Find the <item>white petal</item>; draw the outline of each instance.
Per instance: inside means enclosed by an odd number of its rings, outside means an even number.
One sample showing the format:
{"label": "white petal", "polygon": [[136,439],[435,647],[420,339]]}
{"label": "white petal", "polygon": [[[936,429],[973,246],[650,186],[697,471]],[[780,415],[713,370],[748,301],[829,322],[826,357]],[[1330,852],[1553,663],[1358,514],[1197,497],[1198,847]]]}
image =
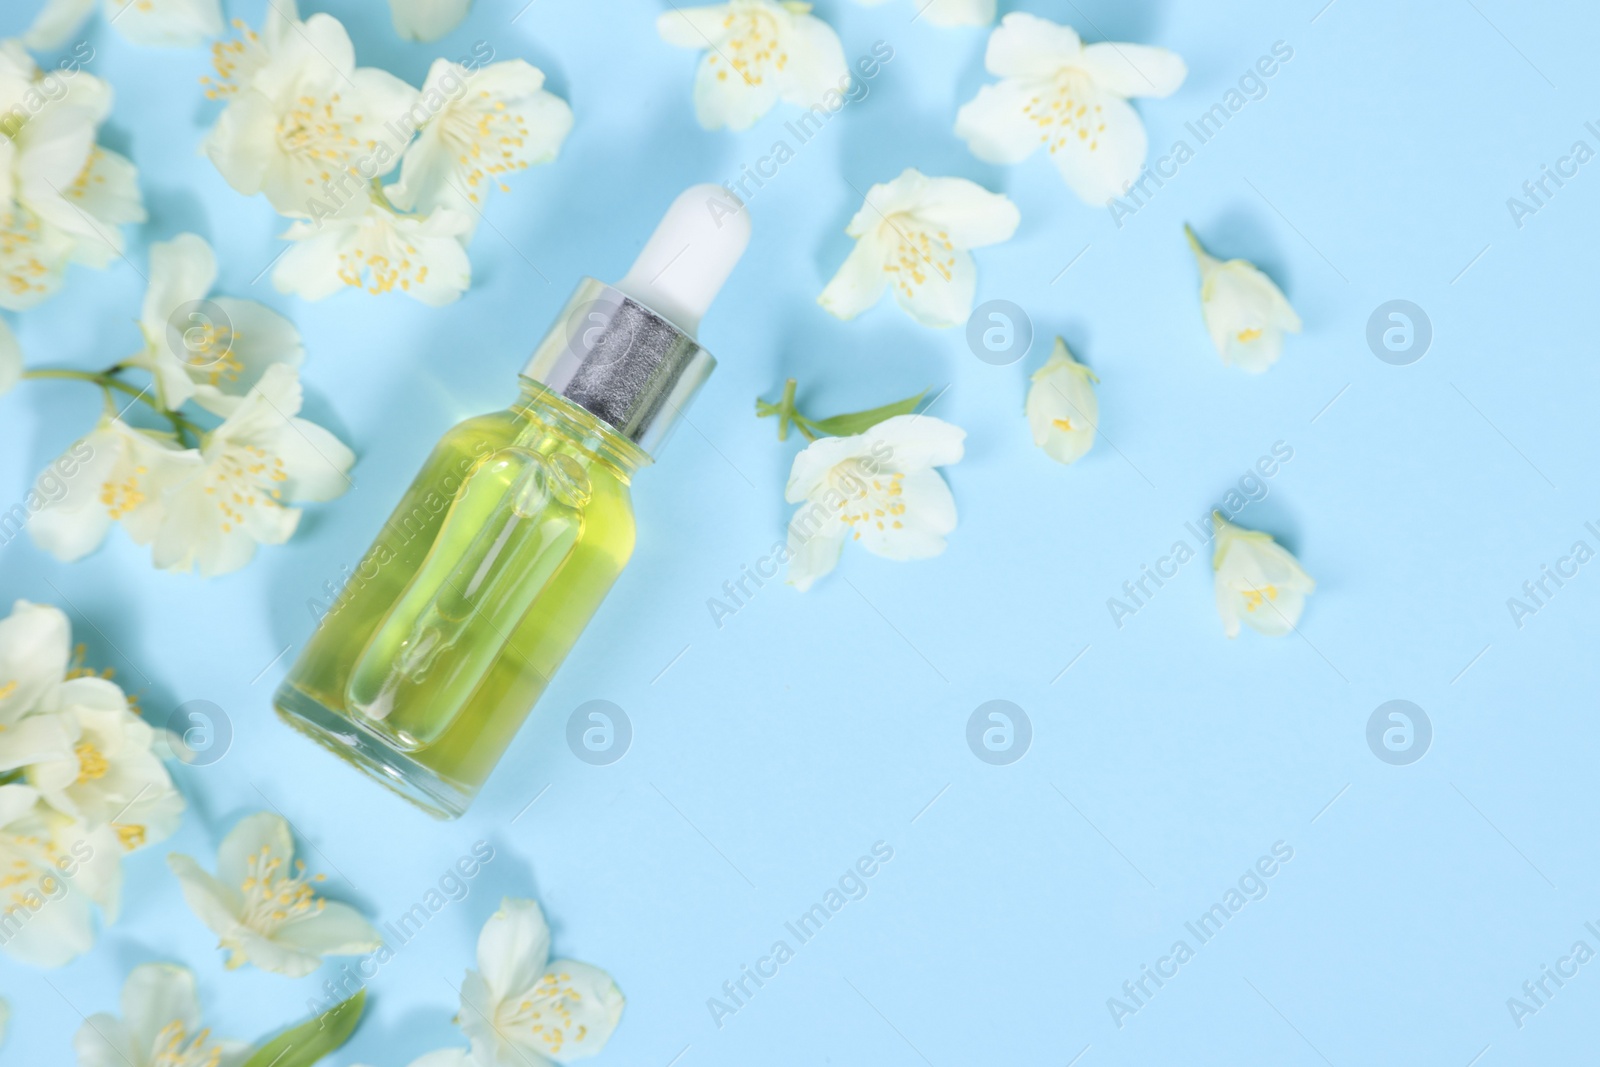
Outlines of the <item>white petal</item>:
{"label": "white petal", "polygon": [[108,149],[96,147],[84,172],[72,186],[63,191],[85,229],[73,251],[73,259],[101,269],[121,252],[125,245],[120,226],[147,221],[147,216],[138,182],[138,171],[131,161]]}
{"label": "white petal", "polygon": [[972,249],[1007,241],[1015,232],[1020,222],[1020,211],[1006,195],[991,192],[969,180],[957,178],[924,178],[912,214],[920,221],[943,232],[957,248]]}
{"label": "white petal", "polygon": [[303,362],[306,351],[295,324],[281,314],[255,301],[218,296],[210,302],[222,313],[229,333],[222,358],[211,358],[208,366],[191,368],[190,375],[200,383],[197,388],[198,402],[212,412],[226,418],[237,404],[237,400],[255,387],[274,364],[297,369]]}
{"label": "white petal", "polygon": [[111,25],[129,41],[141,46],[185,48],[199,46],[223,33],[224,25],[220,0],[108,0],[107,7]]}
{"label": "white petal", "polygon": [[542,1043],[534,1048],[559,1063],[568,1063],[596,1055],[603,1049],[616,1029],[625,1006],[625,999],[608,973],[584,962],[560,959],[551,962],[546,972],[548,979],[558,988],[555,1035],[542,1031]]}
{"label": "white petal", "polygon": [[423,107],[444,101],[405,152],[400,180],[385,191],[392,204],[402,209],[428,212],[441,206],[476,215],[491,188],[515,171],[554,159],[574,122],[567,102],[543,90],[544,73],[522,60],[511,60],[473,71],[444,59],[434,62],[423,90]]}
{"label": "white petal", "polygon": [[71,750],[75,739],[68,716],[53,714],[32,714],[0,731],[0,773],[30,765],[29,782],[45,792],[47,786],[40,779],[41,771],[58,761],[70,768],[69,772],[76,778],[78,763]]}
{"label": "white petal", "polygon": [[694,7],[676,7],[657,18],[657,30],[663,41],[670,45],[701,50],[720,46],[726,36],[731,4]]}
{"label": "white petal", "polygon": [[991,35],[986,48],[985,68],[995,76],[1031,79],[1051,79],[1063,68],[1076,62],[1083,49],[1078,35],[1073,29],[1027,13],[1017,12],[1005,15],[1000,25]]}
{"label": "white petal", "polygon": [[146,964],[134,968],[125,982],[121,996],[122,1017],[142,1057],[157,1047],[158,1037],[164,1028],[177,1021],[190,1036],[196,1034],[202,1026],[194,976],[187,968],[164,964]]}
{"label": "white petal", "polygon": [[541,908],[534,900],[505,898],[500,907],[485,924],[480,934],[477,947],[478,966],[495,1001],[518,995],[532,989],[549,958],[550,932]]}
{"label": "white petal", "polygon": [[325,502],[342,496],[352,485],[347,473],[355,462],[355,454],[329,431],[304,419],[293,419],[290,423],[290,430],[281,435],[275,445],[276,454],[283,460],[286,479],[282,484],[284,499],[294,502]]}
{"label": "white petal", "polygon": [[437,40],[456,28],[465,18],[473,0],[389,0],[396,32],[403,38],[426,42]]}
{"label": "white petal", "polygon": [[963,458],[966,432],[959,427],[931,416],[912,414],[894,416],[880,423],[859,437],[866,451],[880,458],[881,465],[890,470],[911,471],[928,467],[952,465]]}
{"label": "white petal", "polygon": [[180,889],[185,901],[198,918],[218,937],[233,937],[241,926],[237,917],[243,902],[238,893],[201,869],[193,858],[178,852],[168,855],[168,865],[179,881]]}
{"label": "white petal", "polygon": [[182,305],[204,299],[210,293],[217,274],[216,258],[209,244],[199,235],[184,232],[170,241],[153,243],[149,251],[149,282],[141,313],[141,325],[149,341],[165,346],[167,328],[174,312]]}
{"label": "white petal", "polygon": [[704,56],[697,67],[694,85],[694,101],[697,120],[707,130],[728,129],[736,132],[750,128],[778,102],[781,85],[774,79],[757,80],[730,67],[729,62],[715,51]]}
{"label": "white petal", "polygon": [[24,367],[21,347],[10,327],[4,320],[0,318],[0,397],[11,390],[20,381]]}
{"label": "white petal", "polygon": [[1092,373],[1072,359],[1063,342],[1058,338],[1052,358],[1034,374],[1026,402],[1026,412],[1034,443],[1059,463],[1071,464],[1088,452],[1094,441],[1098,420],[1098,403],[1092,385]]}
{"label": "white petal", "polygon": [[28,712],[56,710],[59,689],[71,659],[71,627],[66,615],[55,607],[17,600],[9,616],[0,621],[0,692],[0,724],[13,724]]}
{"label": "white petal", "polygon": [[903,245],[904,251],[900,261],[906,264],[896,278],[894,291],[897,302],[922,325],[938,328],[947,328],[963,324],[971,316],[976,288],[976,268],[971,254],[959,248],[925,253],[915,245]]}
{"label": "white petal", "polygon": [[850,87],[851,73],[840,39],[831,26],[816,16],[809,14],[790,14],[779,43],[789,58],[782,73],[784,82],[783,99],[805,109],[822,102],[830,90],[843,93]]}
{"label": "white petal", "polygon": [[294,846],[291,832],[286,820],[272,812],[259,812],[243,818],[225,837],[218,850],[217,876],[224,884],[241,885],[249,875],[249,861],[253,859],[260,861],[277,860],[282,868],[291,867],[294,857]]}
{"label": "white petal", "polygon": [[52,51],[64,45],[82,26],[93,11],[95,0],[48,0],[22,39],[28,47],[40,51]]}
{"label": "white petal", "polygon": [[323,900],[319,912],[305,918],[286,924],[275,933],[273,939],[279,943],[318,956],[359,954],[376,951],[384,944],[382,936],[355,908],[337,901]]}
{"label": "white petal", "polygon": [[1147,152],[1147,136],[1138,114],[1126,100],[1085,81],[1075,86],[1074,93],[1081,106],[1089,109],[1089,117],[1066,126],[1053,128],[1049,149],[1053,161],[1071,189],[1085,202],[1098,207],[1123,194],[1128,185],[1138,178]]}
{"label": "white petal", "polygon": [[957,524],[956,504],[946,482],[935,470],[922,470],[908,473],[899,481],[904,512],[897,517],[888,515],[857,524],[856,529],[861,547],[881,557],[898,561],[920,560],[940,555],[946,547],[944,538]]}
{"label": "white petal", "polygon": [[789,560],[786,582],[802,592],[808,590],[814,582],[836,568],[846,537],[844,524],[835,521],[837,514],[818,502],[806,502],[796,513],[789,526],[788,541]]}
{"label": "white petal", "polygon": [[98,1013],[86,1019],[74,1035],[73,1048],[77,1058],[78,1067],[127,1067],[131,1064],[139,1064],[147,1058],[149,1050],[138,1048],[127,1026],[119,1019],[107,1013]]}
{"label": "white petal", "polygon": [[[0,309],[22,311],[35,307],[59,290],[74,250],[74,239],[20,204],[15,206],[9,217],[0,214]],[[0,164],[4,163],[4,151],[0,149]]]}
{"label": "white petal", "polygon": [[843,320],[850,320],[879,301],[888,282],[889,274],[886,268],[889,253],[874,233],[858,239],[845,261],[818,298],[818,303],[830,313]]}
{"label": "white petal", "polygon": [[1016,164],[1028,158],[1049,137],[1040,133],[1040,127],[1025,110],[1037,96],[1034,84],[1015,79],[1005,79],[997,83],[983,86],[975,98],[958,110],[954,133],[966,142],[973,154],[983,161],[1000,164]]}
{"label": "white petal", "polygon": [[1175,53],[1163,48],[1131,44],[1106,42],[1086,46],[1075,65],[1087,72],[1099,86],[1109,92],[1122,97],[1167,97],[1182,85],[1187,73],[1185,62]]}
{"label": "white petal", "polygon": [[276,155],[277,115],[272,100],[257,90],[247,87],[235,96],[218,118],[202,145],[202,149],[226,181],[238,192],[246,196],[253,196],[262,191],[262,183]]}

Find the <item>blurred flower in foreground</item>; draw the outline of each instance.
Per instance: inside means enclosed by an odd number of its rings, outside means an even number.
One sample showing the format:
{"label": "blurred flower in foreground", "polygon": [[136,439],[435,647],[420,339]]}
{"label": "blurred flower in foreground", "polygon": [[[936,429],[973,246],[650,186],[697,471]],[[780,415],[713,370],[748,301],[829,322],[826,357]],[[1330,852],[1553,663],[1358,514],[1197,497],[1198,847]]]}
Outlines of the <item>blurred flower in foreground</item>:
{"label": "blurred flower in foreground", "polygon": [[0,308],[16,311],[34,307],[60,289],[67,266],[76,261],[102,270],[120,256],[125,246],[120,226],[147,219],[133,163],[96,143],[99,128],[110,112],[114,96],[108,84],[83,71],[78,53],[49,72],[41,71],[18,40],[0,41]]}
{"label": "blurred flower in foreground", "polygon": [[4,320],[0,318],[0,396],[15,387],[21,377],[23,370],[23,359],[20,346],[13,332]]}
{"label": "blurred flower in foreground", "polygon": [[961,178],[929,178],[913,167],[889,183],[873,184],[845,231],[858,242],[818,300],[825,310],[848,321],[880,301],[885,288],[892,283],[896,300],[919,324],[947,328],[965,322],[971,313],[976,286],[976,268],[969,250],[1009,240],[1020,222],[1020,212],[1008,198]]}
{"label": "blurred flower in foreground", "polygon": [[1243,529],[1224,520],[1219,512],[1214,512],[1215,548],[1213,559],[1216,602],[1227,637],[1237,637],[1241,622],[1268,636],[1283,636],[1294,629],[1305,607],[1305,597],[1314,591],[1315,584],[1292,554],[1278,545],[1268,533]]}
{"label": "blurred flower in foreground", "polygon": [[73,1040],[79,1067],[239,1067],[250,1053],[248,1044],[217,1038],[202,1024],[194,976],[187,968],[165,964],[144,964],[131,970],[121,993],[121,1018],[102,1011],[86,1019]]}
{"label": "blurred flower in foreground", "polygon": [[97,904],[112,922],[119,908],[122,855],[166,838],[177,826],[185,805],[154,749],[158,734],[139,717],[108,672],[96,673],[79,666],[66,616],[56,608],[19,600],[0,624],[0,872],[0,949],[20,960],[40,966],[60,966],[93,946],[93,911]]}
{"label": "blurred flower in foreground", "polygon": [[1030,14],[1017,12],[1006,15],[990,36],[985,57],[986,69],[1001,80],[985,87],[957,113],[955,132],[980,160],[1004,164],[1021,163],[1043,144],[1068,185],[1085,202],[1099,207],[1120,194],[1138,177],[1146,156],[1147,134],[1128,97],[1168,97],[1183,83],[1188,70],[1180,57],[1164,48],[1107,42],[1084,46],[1074,29]]}
{"label": "blurred flower in foreground", "polygon": [[850,86],[850,73],[838,35],[829,25],[810,13],[813,5],[797,0],[733,0],[724,4],[673,9],[659,16],[656,25],[661,38],[670,45],[706,52],[695,75],[694,100],[697,119],[706,130],[726,127],[737,132],[750,127],[780,100],[804,108],[823,105],[829,91],[842,95]]}
{"label": "blurred flower in foreground", "polygon": [[1302,323],[1281,290],[1254,265],[1243,259],[1219,261],[1207,253],[1192,230],[1186,226],[1185,234],[1200,266],[1202,286],[1201,295],[1203,316],[1212,341],[1225,364],[1238,366],[1251,373],[1261,373],[1277,361],[1281,353],[1285,333],[1300,333]]}
{"label": "blurred flower in foreground", "polygon": [[173,852],[167,860],[181,885],[184,898],[196,915],[219,937],[219,947],[227,950],[229,969],[248,963],[288,977],[302,977],[316,970],[324,956],[373,953],[384,944],[377,930],[351,906],[317,897],[312,886],[324,877],[306,875],[304,862],[294,860],[294,843],[286,820],[272,813],[259,813],[244,818],[225,837],[218,851],[216,876],[205,873],[191,857]]}
{"label": "blurred flower in foreground", "polygon": [[[195,47],[222,34],[224,26],[220,0],[102,0],[107,20],[124,38],[136,45],[159,47]],[[52,50],[61,47],[80,30],[95,6],[95,0],[48,0],[26,35],[26,43],[33,49]]]}

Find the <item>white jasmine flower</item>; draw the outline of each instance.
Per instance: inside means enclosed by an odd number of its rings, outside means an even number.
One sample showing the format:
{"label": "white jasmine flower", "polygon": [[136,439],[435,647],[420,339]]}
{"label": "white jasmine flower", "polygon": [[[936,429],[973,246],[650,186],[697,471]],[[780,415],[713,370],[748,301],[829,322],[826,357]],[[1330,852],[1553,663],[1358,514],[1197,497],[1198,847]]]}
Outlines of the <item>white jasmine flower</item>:
{"label": "white jasmine flower", "polygon": [[32,307],[59,289],[67,264],[75,261],[102,268],[123,251],[122,225],[146,219],[132,162],[95,144],[98,127],[110,111],[113,94],[107,84],[81,70],[49,82],[17,40],[0,41],[0,169],[0,307],[18,311]]}
{"label": "white jasmine flower", "polygon": [[1241,528],[1225,521],[1220,513],[1214,512],[1215,548],[1213,560],[1217,606],[1227,637],[1237,637],[1241,621],[1267,636],[1283,636],[1294,629],[1304,609],[1305,597],[1314,591],[1315,584],[1292,554],[1277,544],[1269,534]]}
{"label": "white jasmine flower", "polygon": [[64,562],[77,561],[96,549],[103,542],[113,522],[121,522],[136,544],[150,544],[155,538],[165,514],[165,496],[169,489],[195,476],[203,464],[199,453],[146,433],[108,416],[41,474],[34,492],[40,504],[27,527],[35,545]]}
{"label": "white jasmine flower", "polygon": [[424,42],[437,40],[456,28],[465,19],[473,0],[390,0],[392,18],[396,32],[403,38]]}
{"label": "white jasmine flower", "polygon": [[788,529],[789,582],[802,592],[835,568],[844,543],[851,539],[873,554],[896,561],[927,559],[943,553],[946,535],[957,526],[956,504],[946,482],[934,468],[956,463],[963,457],[965,431],[939,419],[920,415],[900,415],[887,419],[860,435],[817,439],[796,456],[786,489],[786,501],[801,504]]}
{"label": "white jasmine flower", "polygon": [[203,577],[211,577],[237,570],[252,559],[258,543],[280,544],[290,539],[302,513],[284,502],[330,500],[343,494],[350,484],[345,474],[354,463],[354,454],[326,430],[296,416],[303,405],[303,390],[295,369],[274,363],[219,427],[207,435],[200,451],[203,468],[168,492],[153,550],[155,564],[159,569],[186,570],[197,565]]}
{"label": "white jasmine flower", "polygon": [[240,20],[234,20],[233,25],[240,35],[237,39],[215,43],[212,47],[212,60],[216,77],[202,78],[208,99],[223,99],[234,95],[252,84],[255,75],[267,66],[289,38],[301,25],[295,0],[270,0],[261,33],[250,28]]}
{"label": "white jasmine flower", "polygon": [[184,898],[196,915],[220,938],[219,946],[229,952],[227,967],[236,968],[247,962],[287,977],[302,977],[316,970],[324,956],[360,954],[377,950],[384,943],[377,930],[351,906],[317,897],[312,887],[323,875],[307,876],[304,863],[294,860],[294,843],[286,820],[272,813],[258,813],[242,819],[224,839],[218,851],[216,876],[205,873],[191,857],[173,852],[168,862],[180,881]]}
{"label": "white jasmine flower", "polygon": [[[104,0],[105,13],[112,26],[125,38],[136,45],[159,47],[195,47],[222,33],[223,23],[220,0]],[[30,48],[51,50],[62,46],[82,25],[93,10],[95,0],[48,0],[25,37]]]}
{"label": "white jasmine flower", "polygon": [[958,112],[955,130],[977,157],[991,163],[1018,164],[1044,144],[1070,188],[1086,202],[1099,207],[1122,193],[1139,176],[1147,151],[1147,136],[1138,114],[1128,103],[1128,97],[1166,97],[1177,90],[1188,72],[1181,58],[1166,49],[1132,44],[1101,43],[1084,46],[1074,29],[1019,11],[1005,16],[990,37],[984,60],[988,71],[1002,80],[984,88]]}
{"label": "white jasmine flower", "polygon": [[208,409],[225,416],[259,380],[269,366],[280,363],[297,368],[305,354],[297,329],[287,319],[258,302],[222,297],[207,300],[217,275],[216,257],[206,241],[195,234],[183,234],[171,241],[150,246],[149,282],[140,321],[146,347],[141,355],[126,362],[149,370],[156,381],[163,406],[173,411],[192,398]]}
{"label": "white jasmine flower", "polygon": [[70,623],[58,608],[17,600],[10,615],[0,621],[0,775],[42,760],[65,757],[71,753],[71,736],[67,725],[57,714],[69,700],[67,675],[71,665]]}
{"label": "white jasmine flower", "polygon": [[1098,421],[1098,404],[1093,385],[1098,379],[1091,370],[1073,359],[1064,341],[1058,336],[1051,357],[1032,377],[1025,407],[1034,443],[1060,464],[1071,464],[1088,452],[1094,442]]}
{"label": "white jasmine flower", "polygon": [[[13,311],[23,311],[33,308],[55,293],[63,283],[66,270],[74,258],[75,244],[70,235],[42,221],[29,210],[13,202],[10,212],[0,211],[0,308]],[[0,169],[6,152],[4,140],[0,138]]]}
{"label": "white jasmine flower", "polygon": [[810,13],[813,5],[795,0],[731,0],[726,4],[676,9],[662,14],[657,21],[658,34],[669,45],[707,51],[696,73],[694,96],[697,119],[707,129],[746,130],[781,100],[805,108],[820,106],[828,92],[842,93],[849,87],[850,73],[839,38],[831,27]]}
{"label": "white jasmine flower", "polygon": [[491,187],[513,172],[554,159],[573,124],[572,110],[564,101],[543,89],[544,73],[522,60],[503,61],[474,71],[442,58],[434,62],[422,91],[421,106],[432,116],[421,126],[418,138],[405,150],[400,180],[384,191],[392,203],[403,210],[427,212],[443,207],[459,210],[475,220]]}
{"label": "white jasmine flower", "polygon": [[202,1024],[193,974],[183,967],[165,964],[146,964],[132,969],[121,993],[122,1018],[99,1012],[85,1020],[73,1040],[79,1067],[236,1067],[246,1061],[251,1049],[246,1043],[216,1038]]}
{"label": "white jasmine flower", "polygon": [[1281,353],[1285,333],[1300,333],[1301,321],[1280,289],[1254,265],[1242,258],[1221,262],[1206,253],[1191,229],[1185,227],[1186,235],[1199,264],[1202,284],[1201,295],[1203,316],[1213,343],[1225,364],[1238,366],[1251,373],[1261,373],[1277,361]]}
{"label": "white jasmine flower", "polygon": [[273,283],[281,291],[317,301],[349,287],[375,294],[399,291],[429,306],[441,306],[457,299],[471,284],[471,264],[461,240],[472,231],[473,221],[464,213],[443,207],[424,217],[398,213],[381,204],[369,201],[365,214],[313,222],[296,222],[284,236],[297,244],[284,255],[274,272]]}
{"label": "white jasmine flower", "polygon": [[21,347],[10,327],[4,320],[0,318],[0,395],[7,393],[20,381],[24,367]]}
{"label": "white jasmine flower", "polygon": [[95,0],[45,0],[44,5],[20,40],[29,48],[41,51],[50,51],[62,47],[82,26],[94,9]]}
{"label": "white jasmine flower", "polygon": [[[993,23],[996,12],[996,0],[913,0],[918,10],[916,18],[926,17],[929,23],[940,27],[963,26],[986,26]],[[857,0],[868,6],[876,6],[885,0]]]}
{"label": "white jasmine flower", "polygon": [[389,173],[398,161],[398,146],[393,145],[393,126],[415,103],[417,91],[384,70],[356,67],[353,47],[344,26],[330,15],[316,14],[280,37],[232,98],[205,142],[204,150],[227,181],[247,197],[263,192],[276,210],[290,216],[312,216],[314,207],[347,186],[356,186]]}
{"label": "white jasmine flower", "polygon": [[624,1010],[625,999],[608,974],[593,965],[565,959],[550,960],[550,931],[536,901],[506,898],[482,929],[477,948],[478,971],[468,971],[461,987],[462,1008],[457,1019],[472,1043],[472,1057],[480,1067],[540,1067],[551,1062],[566,1063],[598,1054],[612,1035]]}
{"label": "white jasmine flower", "polygon": [[109,825],[124,848],[130,852],[164,839],[177,829],[185,805],[160,758],[153,751],[156,732],[129,708],[127,698],[113,682],[101,677],[88,676],[71,679],[63,687],[65,708],[58,716],[69,728],[71,749],[64,757],[36,762],[26,768],[26,779],[52,807],[83,822],[90,830]]}
{"label": "white jasmine flower", "polygon": [[891,182],[870,187],[862,206],[845,230],[858,243],[819,298],[820,305],[841,319],[851,319],[879,301],[886,286],[892,282],[897,302],[921,324],[945,328],[965,322],[971,312],[976,285],[976,268],[968,250],[1005,241],[1013,235],[1021,219],[1017,207],[1003,194],[991,193],[971,181],[957,178],[928,178],[916,169],[908,169]]}
{"label": "white jasmine flower", "polygon": [[123,850],[109,826],[93,831],[43,803],[36,789],[16,783],[0,785],[0,869],[5,872],[0,894],[0,950],[22,962],[41,967],[59,967],[92,948],[94,938],[93,912],[96,904],[103,910],[107,922],[115,920],[120,892],[120,857]]}
{"label": "white jasmine flower", "polygon": [[185,806],[160,760],[152,751],[155,732],[131,710],[125,694],[109,678],[73,666],[69,621],[58,608],[17,601],[10,616],[0,621],[0,772],[21,768],[22,776],[44,801],[91,832],[108,826],[129,851],[171,834]]}

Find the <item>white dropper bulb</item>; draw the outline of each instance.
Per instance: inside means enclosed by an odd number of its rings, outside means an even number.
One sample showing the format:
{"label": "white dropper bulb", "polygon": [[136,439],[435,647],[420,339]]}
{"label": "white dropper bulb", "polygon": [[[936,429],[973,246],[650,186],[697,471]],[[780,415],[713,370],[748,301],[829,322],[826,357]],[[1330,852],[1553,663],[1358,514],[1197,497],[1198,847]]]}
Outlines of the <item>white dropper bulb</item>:
{"label": "white dropper bulb", "polygon": [[700,322],[747,247],[750,236],[749,212],[726,188],[710,183],[691,187],[677,197],[625,277],[615,287],[661,315],[693,338]]}

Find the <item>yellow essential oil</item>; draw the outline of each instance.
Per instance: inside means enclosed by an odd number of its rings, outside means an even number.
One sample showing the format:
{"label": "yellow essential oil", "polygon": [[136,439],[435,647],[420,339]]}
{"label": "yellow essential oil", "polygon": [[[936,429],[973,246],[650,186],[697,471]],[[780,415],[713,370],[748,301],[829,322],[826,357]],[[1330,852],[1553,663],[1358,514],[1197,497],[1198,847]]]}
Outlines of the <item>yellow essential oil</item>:
{"label": "yellow essential oil", "polygon": [[586,278],[523,372],[521,394],[512,408],[459,423],[441,439],[275,694],[279,716],[422,807],[443,818],[461,815],[481,787],[630,558],[636,540],[629,481],[659,447],[674,421],[715,365],[693,337],[699,319],[744,248],[749,224],[720,187],[699,186],[681,195],[627,277],[615,288]]}

